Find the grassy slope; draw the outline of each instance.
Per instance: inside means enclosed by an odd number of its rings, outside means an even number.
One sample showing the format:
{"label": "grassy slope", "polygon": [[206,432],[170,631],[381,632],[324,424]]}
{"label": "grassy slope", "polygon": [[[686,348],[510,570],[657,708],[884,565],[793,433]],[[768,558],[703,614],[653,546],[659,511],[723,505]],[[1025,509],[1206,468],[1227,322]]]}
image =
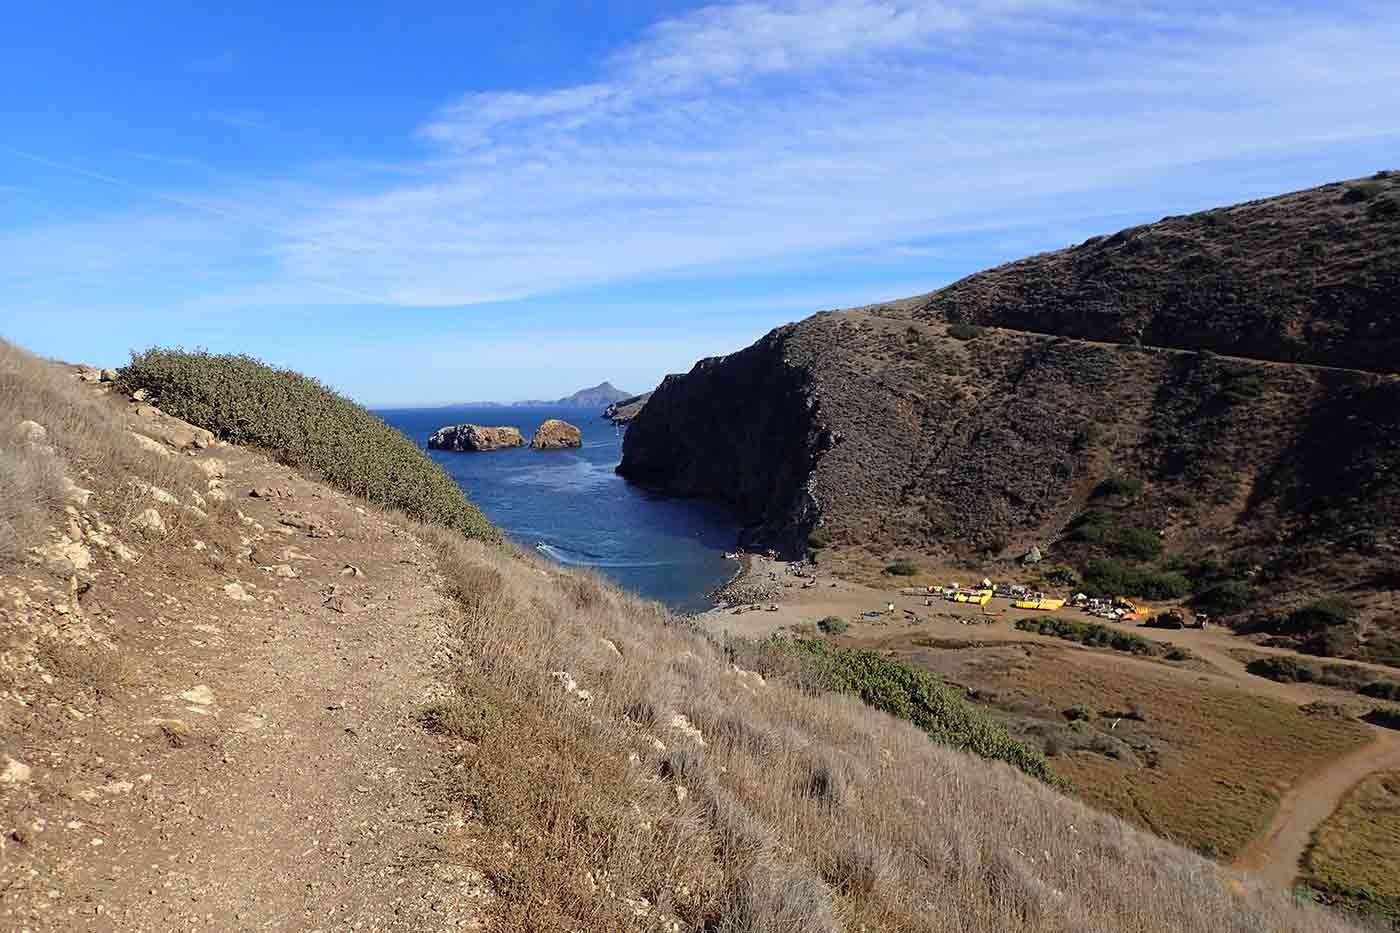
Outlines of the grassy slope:
{"label": "grassy slope", "polygon": [[1324,898],[1337,900],[1354,909],[1400,924],[1400,772],[1386,772],[1371,776],[1348,792],[1340,807],[1316,832],[1312,844],[1304,858],[1304,877]]}
{"label": "grassy slope", "polygon": [[[877,929],[926,930],[1320,930],[1341,928],[1335,920],[1273,894],[1231,886],[1215,865],[1092,810],[1007,766],[934,745],[920,729],[843,696],[808,691],[734,670],[724,649],[687,626],[671,624],[663,610],[584,575],[566,572],[454,531],[450,520],[419,529],[434,545],[460,614],[457,695],[424,712],[427,726],[459,736],[460,766],[437,791],[475,809],[491,836],[481,848],[496,884],[502,920],[507,928],[638,929],[640,913],[673,915],[687,928],[735,931]],[[298,405],[323,398],[309,391],[266,411],[279,420],[321,419],[322,410]],[[344,442],[352,446],[380,440],[373,423],[351,418]],[[42,363],[21,357],[15,382],[43,384]],[[591,692],[590,701],[562,690],[560,670]],[[411,501],[411,490],[381,487],[379,501]],[[115,477],[143,465],[92,460]],[[244,424],[246,438],[282,436],[257,423]],[[1,407],[4,430],[20,419],[23,408]],[[78,396],[70,393],[51,419],[58,426]],[[75,443],[66,427],[55,429],[61,449]],[[41,398],[27,390],[0,400]]]}

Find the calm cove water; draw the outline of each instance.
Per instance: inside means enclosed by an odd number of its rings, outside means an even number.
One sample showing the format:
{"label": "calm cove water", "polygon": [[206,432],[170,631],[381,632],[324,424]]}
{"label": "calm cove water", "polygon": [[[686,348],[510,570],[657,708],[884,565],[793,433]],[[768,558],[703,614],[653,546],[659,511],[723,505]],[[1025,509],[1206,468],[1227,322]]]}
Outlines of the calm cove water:
{"label": "calm cove water", "polygon": [[458,481],[489,519],[516,541],[561,563],[592,567],[626,588],[686,612],[710,607],[704,595],[726,581],[738,567],[721,555],[735,546],[739,526],[724,509],[699,501],[663,497],[629,484],[613,471],[621,458],[622,431],[591,409],[563,408],[457,408],[378,410],[377,414],[424,448],[431,432],[444,425],[465,423],[517,427],[528,441],[543,420],[558,417],[582,429],[583,448],[563,451],[538,451],[522,448],[477,453],[429,452]]}

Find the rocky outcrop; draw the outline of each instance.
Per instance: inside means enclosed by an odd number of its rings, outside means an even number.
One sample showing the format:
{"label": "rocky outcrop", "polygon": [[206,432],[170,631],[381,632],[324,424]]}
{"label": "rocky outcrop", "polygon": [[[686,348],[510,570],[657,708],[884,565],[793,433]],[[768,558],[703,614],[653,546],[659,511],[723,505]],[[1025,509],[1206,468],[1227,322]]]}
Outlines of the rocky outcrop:
{"label": "rocky outcrop", "polygon": [[447,425],[437,430],[429,437],[427,445],[429,449],[470,452],[489,451],[506,448],[521,447],[525,443],[522,433],[515,427],[487,427],[471,424]]}
{"label": "rocky outcrop", "polygon": [[531,449],[550,450],[555,449],[578,448],[582,446],[582,438],[580,428],[559,419],[548,419],[541,424],[531,439],[530,445]]}
{"label": "rocky outcrop", "polygon": [[[1038,546],[1046,561],[1084,567],[1099,556],[1144,563],[1159,540],[1166,554],[1262,569],[1249,579],[1279,607],[1325,592],[1376,593],[1395,589],[1394,555],[1400,552],[1400,380],[1389,374],[1399,353],[1370,373],[1278,362],[1284,345],[1267,336],[1262,307],[1248,292],[1255,283],[1307,333],[1334,333],[1307,350],[1316,360],[1357,366],[1372,361],[1369,345],[1400,347],[1400,317],[1380,318],[1357,309],[1400,305],[1400,279],[1394,276],[1400,236],[1378,236],[1391,215],[1368,207],[1396,187],[1387,179],[1365,204],[1340,186],[1270,202],[1273,214],[1250,205],[1251,228],[1211,248],[1239,260],[1232,268],[1237,304],[1196,294],[1190,312],[1169,296],[1186,294],[1132,269],[1140,291],[1092,306],[1095,320],[1111,320],[1113,306],[1135,321],[1144,294],[1158,295],[1142,328],[1084,330],[1054,282],[1078,295],[1090,280],[1044,270],[1065,257],[1039,257],[996,271],[995,289],[960,283],[930,297],[852,311],[828,312],[776,330],[741,352],[699,362],[689,374],[667,377],[628,428],[619,472],[631,480],[677,495],[703,496],[732,504],[748,527],[743,541],[799,553],[816,525],[834,545],[863,546],[877,553],[913,550],[960,563],[1018,559]],[[1267,264],[1234,254],[1262,248],[1256,227],[1296,228],[1293,210],[1339,219],[1329,245],[1350,257],[1307,279],[1279,279]],[[1221,348],[1268,353],[1268,360],[1134,344],[1135,336],[1191,344],[1185,317],[1177,335],[1162,332],[1178,314],[1208,322],[1208,300],[1222,301]],[[1163,231],[1149,228],[1123,240],[1152,237],[1151,268],[1172,270]],[[1181,238],[1175,248],[1190,256],[1196,241]],[[1332,299],[1345,292],[1359,297],[1344,308]],[[1124,534],[1137,535],[1135,547],[1118,546]]]}
{"label": "rocky outcrop", "polygon": [[744,541],[796,545],[807,517],[816,518],[805,484],[818,458],[834,441],[818,419],[811,368],[791,354],[798,327],[791,326],[772,332],[751,347],[726,357],[701,360],[689,374],[667,376],[629,426],[618,472],[631,481],[675,495],[708,497],[728,503],[747,526]]}
{"label": "rocky outcrop", "polygon": [[604,412],[603,416],[616,424],[626,424],[633,420],[654,393],[649,392],[617,401],[608,405]]}

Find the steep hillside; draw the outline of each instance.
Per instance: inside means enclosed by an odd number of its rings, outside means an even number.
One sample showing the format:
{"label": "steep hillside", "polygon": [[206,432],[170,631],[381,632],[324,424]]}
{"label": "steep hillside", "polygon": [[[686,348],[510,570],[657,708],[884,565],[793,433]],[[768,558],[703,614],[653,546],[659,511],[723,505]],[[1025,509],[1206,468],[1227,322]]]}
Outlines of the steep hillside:
{"label": "steep hillside", "polygon": [[1136,227],[973,275],[929,296],[913,311],[916,319],[997,326],[1095,340],[1211,350],[1224,354],[1394,373],[1400,371],[1400,329],[1395,325],[1396,297],[1400,292],[1400,171],[1372,176]]}
{"label": "steep hillside", "polygon": [[[456,527],[450,510],[423,524],[279,462],[289,451],[240,448],[118,391],[0,343],[0,488],[42,490],[43,496],[3,515],[14,546],[0,554],[0,927],[37,930],[275,929],[692,931],[999,930],[1343,931],[1347,923],[1068,798],[1042,779],[1045,763],[944,685],[874,653],[774,642],[750,647],[761,673],[734,665],[747,658],[652,604]],[[186,406],[210,429],[272,440],[348,403],[244,359],[174,354],[134,364],[125,376],[181,371],[185,381],[162,380],[164,404]],[[196,404],[244,381],[239,398],[270,381],[299,391],[261,414],[282,426],[223,419],[222,407]],[[383,437],[365,412],[342,407],[347,450]],[[404,468],[388,501],[411,503],[423,473]],[[836,692],[855,694],[900,716],[885,715]],[[216,390],[195,374],[233,380]]]}
{"label": "steep hillside", "polygon": [[[1395,589],[1400,497],[1400,384],[1380,349],[1400,342],[1400,220],[1378,206],[1400,190],[1390,176],[1169,221],[983,273],[919,300],[818,316],[776,330],[742,352],[700,362],[688,375],[668,377],[628,430],[620,473],[669,492],[728,500],[751,525],[745,538],[799,551],[814,528],[833,544],[938,555],[961,565],[1018,557],[1034,544],[1086,575],[1082,586],[1160,598],[1185,595],[1193,586],[1216,613],[1276,612],[1323,594],[1341,594],[1349,604],[1347,624],[1297,632],[1271,617],[1256,622],[1319,651],[1400,663],[1400,622],[1383,593]],[[1183,292],[1185,278],[1161,272],[1208,245],[1238,302],[1215,313],[1211,291]],[[1258,230],[1308,239],[1310,217],[1327,227],[1330,262],[1278,268]],[[1266,359],[1119,343],[1130,336],[1148,343],[1205,344]],[[1375,373],[1274,362],[1302,356],[1318,362],[1383,370]],[[1154,244],[1129,263],[1124,243]],[[1366,184],[1364,200],[1347,194]]]}
{"label": "steep hillside", "polygon": [[634,419],[651,397],[652,391],[615,401],[609,404],[603,413],[603,417],[607,418],[615,424],[625,424]]}

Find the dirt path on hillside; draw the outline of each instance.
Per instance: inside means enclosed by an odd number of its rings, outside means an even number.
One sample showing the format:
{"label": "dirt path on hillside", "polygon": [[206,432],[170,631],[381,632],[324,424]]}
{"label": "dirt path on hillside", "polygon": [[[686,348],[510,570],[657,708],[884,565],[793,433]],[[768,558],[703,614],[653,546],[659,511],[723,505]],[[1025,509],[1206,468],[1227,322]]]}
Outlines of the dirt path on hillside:
{"label": "dirt path on hillside", "polygon": [[59,678],[14,691],[0,726],[0,747],[25,769],[0,785],[4,838],[0,855],[0,928],[43,930],[313,930],[477,930],[487,923],[491,884],[471,867],[472,824],[447,806],[448,741],[425,733],[414,716],[437,693],[450,667],[452,609],[438,593],[432,556],[405,527],[247,451],[221,446],[200,454],[227,463],[226,492],[243,517],[234,519],[245,552],[219,570],[192,554],[189,568],[175,574],[148,554],[127,561],[100,551],[85,575],[91,587],[77,606],[34,567],[3,578],[7,634],[73,631],[80,623],[97,637],[88,656],[121,659],[122,669],[99,689]]}
{"label": "dirt path on hillside", "polygon": [[1335,812],[1345,794],[1353,787],[1373,773],[1400,768],[1400,733],[1376,727],[1375,741],[1337,760],[1287,791],[1282,797],[1269,827],[1248,844],[1235,860],[1234,866],[1252,872],[1275,886],[1290,888],[1299,873],[1301,860],[1315,830]]}
{"label": "dirt path on hillside", "polygon": [[[1318,701],[1357,701],[1357,695],[1315,684],[1279,682],[1252,675],[1231,652],[1242,647],[1256,653],[1298,656],[1296,652],[1254,645],[1219,627],[1200,630],[1168,630],[1133,627],[1132,632],[1150,640],[1187,647],[1203,664],[1172,665],[1111,650],[1092,648],[1002,624],[975,624],[985,619],[977,608],[938,601],[928,607],[923,596],[899,595],[897,588],[877,589],[842,580],[832,589],[826,577],[818,587],[808,590],[785,588],[778,610],[733,614],[731,610],[714,610],[700,617],[712,628],[733,636],[764,637],[786,627],[811,623],[830,614],[856,620],[843,640],[860,647],[894,649],[919,636],[991,643],[1038,642],[1064,649],[1060,656],[1077,665],[1109,671],[1135,667],[1164,676],[1186,678],[1294,705]],[[1290,887],[1298,874],[1300,860],[1314,830],[1332,814],[1346,791],[1374,772],[1400,768],[1400,733],[1375,727],[1375,740],[1330,763],[1284,791],[1268,827],[1251,841],[1233,864],[1277,886]],[[782,563],[761,563],[756,572],[763,580],[771,570],[786,580]],[[883,610],[892,602],[896,611],[875,620],[860,620],[861,612]],[[1387,676],[1395,672],[1380,665],[1349,662]],[[1102,621],[1074,611],[1069,616],[1089,623]],[[997,623],[1006,623],[1007,616],[994,616]],[[923,620],[912,624],[909,612]]]}

